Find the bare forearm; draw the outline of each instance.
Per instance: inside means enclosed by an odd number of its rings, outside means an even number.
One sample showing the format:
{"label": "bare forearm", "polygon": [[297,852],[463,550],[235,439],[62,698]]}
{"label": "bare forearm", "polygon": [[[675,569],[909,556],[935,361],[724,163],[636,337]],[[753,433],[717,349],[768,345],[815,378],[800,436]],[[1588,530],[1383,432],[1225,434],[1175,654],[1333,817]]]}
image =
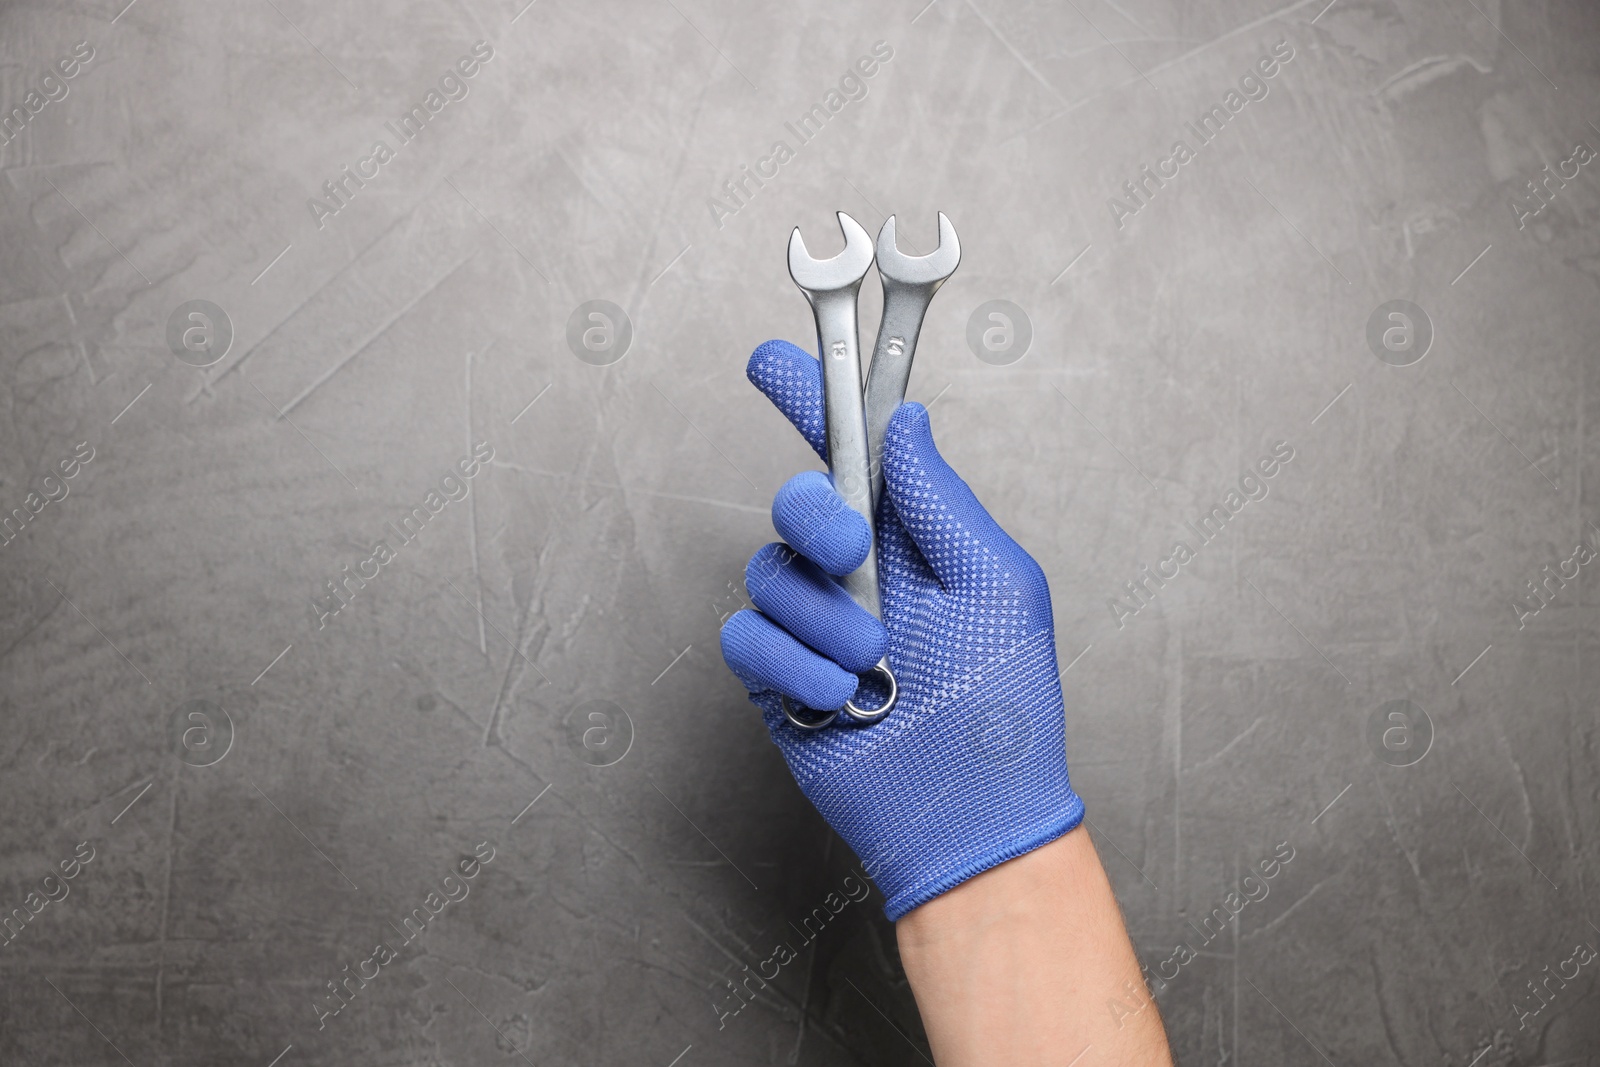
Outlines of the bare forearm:
{"label": "bare forearm", "polygon": [[901,956],[939,1067],[1021,1063],[1083,1067],[1105,1064],[1170,1067],[1172,1061],[1156,1007],[1147,994],[1118,906],[1087,831],[1081,826],[1056,841],[974,877],[904,916],[896,925]]}

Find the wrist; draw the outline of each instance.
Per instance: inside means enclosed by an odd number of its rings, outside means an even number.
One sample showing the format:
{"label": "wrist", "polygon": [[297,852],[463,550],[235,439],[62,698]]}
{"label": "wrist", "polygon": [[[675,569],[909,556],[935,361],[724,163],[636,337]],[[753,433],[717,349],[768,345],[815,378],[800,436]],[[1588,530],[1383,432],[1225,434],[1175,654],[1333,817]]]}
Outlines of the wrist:
{"label": "wrist", "polygon": [[[974,917],[983,906],[978,901],[991,905],[1025,895],[1017,891],[1022,884],[1044,878],[1055,862],[1052,856],[1015,867],[1016,861],[1048,847],[1078,827],[1083,820],[1084,804],[1065,780],[1064,766],[1060,783],[1038,782],[1029,800],[1034,808],[1031,824],[1019,817],[1017,827],[1005,837],[987,842],[986,847],[969,850],[937,875],[909,884],[888,896],[885,912],[893,920],[897,922],[960,889],[967,889],[954,904],[948,904],[934,913],[941,918],[923,918],[922,923],[936,922],[940,928],[951,922],[941,917],[947,910],[963,917]],[[983,885],[974,887],[973,882],[1003,868],[1006,872],[984,880]]]}
{"label": "wrist", "polygon": [[1141,981],[1139,968],[1087,829],[1080,828],[974,877],[904,915],[895,925],[901,957],[939,1067],[1016,1063],[1066,1066],[1092,1046],[1096,1052],[1077,1066],[1098,1062],[1167,1067],[1171,1062],[1154,1001],[1145,998],[1139,1011],[1110,1012],[1108,1005],[1127,996],[1127,985]]}

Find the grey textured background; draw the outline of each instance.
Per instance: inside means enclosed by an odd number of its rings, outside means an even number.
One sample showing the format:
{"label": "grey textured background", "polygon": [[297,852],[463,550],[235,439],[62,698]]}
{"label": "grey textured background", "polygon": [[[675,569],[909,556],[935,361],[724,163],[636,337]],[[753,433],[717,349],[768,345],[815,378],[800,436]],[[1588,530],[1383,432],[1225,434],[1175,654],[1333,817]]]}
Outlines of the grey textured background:
{"label": "grey textured background", "polygon": [[[950,460],[1050,576],[1066,695],[1070,766],[1142,957],[1154,968],[1281,841],[1296,858],[1162,994],[1161,1008],[1183,1064],[1555,1065],[1600,1062],[1593,963],[1527,1025],[1528,980],[1600,940],[1594,601],[1588,569],[1519,629],[1515,599],[1594,528],[1600,199],[1591,163],[1520,230],[1513,205],[1539,170],[1600,141],[1600,10],[1585,0],[1336,1],[998,0],[757,6],[689,0],[538,1],[87,0],[6,5],[0,16],[0,106],[9,111],[80,40],[96,55],[0,154],[1,507],[9,513],[81,441],[95,456],[1,554],[1,909],[7,914],[84,840],[96,856],[0,953],[0,1063],[11,1064],[921,1064],[925,1045],[879,898],[848,908],[754,1005],[717,1027],[726,982],[840,883],[854,860],[805,803],[716,649],[747,556],[768,538],[771,492],[815,458],[742,375],[748,350],[772,335],[811,342],[810,314],[784,269],[790,227],[830,254],[841,207],[873,230],[893,211],[909,248],[927,252],[942,209],[961,232],[964,264],[935,301],[912,382]],[[1296,457],[1151,604],[1119,628],[1107,603],[1280,439]],[[307,204],[480,39],[496,51],[469,87],[320,230]],[[1120,229],[1107,202],[1281,40],[1296,56],[1193,162]],[[480,441],[496,458],[321,631],[310,601]],[[496,852],[470,889],[319,1032],[313,1001],[483,841]],[[719,226],[708,203],[881,39],[894,57],[766,186]],[[237,332],[225,360],[198,371],[167,350],[167,316],[191,298],[217,302]],[[1438,334],[1421,363],[1386,366],[1364,341],[1368,315],[1391,298],[1421,304]],[[564,342],[568,314],[592,298],[624,306],[636,335],[615,366],[581,363]],[[1036,337],[1019,363],[991,367],[966,347],[967,316],[996,297],[1024,307]],[[1364,733],[1374,708],[1407,697],[1426,710],[1437,736],[1414,766],[1384,764]],[[183,762],[170,722],[190,699],[220,704],[235,729],[227,755],[203,768]],[[605,768],[581,759],[589,700],[611,701],[632,720],[631,748]],[[628,733],[614,714],[600,751]]]}

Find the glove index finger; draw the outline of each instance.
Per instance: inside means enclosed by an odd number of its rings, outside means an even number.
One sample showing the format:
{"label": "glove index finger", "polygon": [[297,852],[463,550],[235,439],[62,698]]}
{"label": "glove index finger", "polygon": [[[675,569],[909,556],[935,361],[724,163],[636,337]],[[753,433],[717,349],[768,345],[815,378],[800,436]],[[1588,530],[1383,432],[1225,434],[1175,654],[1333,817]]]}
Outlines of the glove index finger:
{"label": "glove index finger", "polygon": [[817,471],[807,471],[793,477],[781,487],[775,497],[771,513],[774,527],[783,540],[830,575],[843,576],[856,570],[866,559],[872,543],[872,532],[865,519],[851,508],[835,490],[827,475]]}
{"label": "glove index finger", "polygon": [[747,378],[769,398],[821,457],[827,459],[826,434],[823,406],[822,373],[819,361],[801,348],[785,340],[772,340],[762,344],[752,353],[747,368]]}

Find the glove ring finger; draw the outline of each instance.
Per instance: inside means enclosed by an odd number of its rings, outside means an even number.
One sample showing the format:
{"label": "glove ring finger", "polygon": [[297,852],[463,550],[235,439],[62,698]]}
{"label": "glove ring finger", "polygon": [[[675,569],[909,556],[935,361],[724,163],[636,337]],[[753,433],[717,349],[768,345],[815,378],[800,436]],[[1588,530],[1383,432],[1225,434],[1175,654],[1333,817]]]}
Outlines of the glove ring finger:
{"label": "glove ring finger", "polygon": [[780,693],[780,703],[786,717],[791,724],[804,731],[818,731],[834,723],[842,712],[854,721],[863,724],[871,724],[880,721],[892,711],[898,700],[898,684],[884,657],[865,674],[878,674],[889,686],[889,694],[878,708],[862,709],[851,700],[847,700],[841,708],[827,712],[822,719],[806,719],[796,713],[796,705]]}

